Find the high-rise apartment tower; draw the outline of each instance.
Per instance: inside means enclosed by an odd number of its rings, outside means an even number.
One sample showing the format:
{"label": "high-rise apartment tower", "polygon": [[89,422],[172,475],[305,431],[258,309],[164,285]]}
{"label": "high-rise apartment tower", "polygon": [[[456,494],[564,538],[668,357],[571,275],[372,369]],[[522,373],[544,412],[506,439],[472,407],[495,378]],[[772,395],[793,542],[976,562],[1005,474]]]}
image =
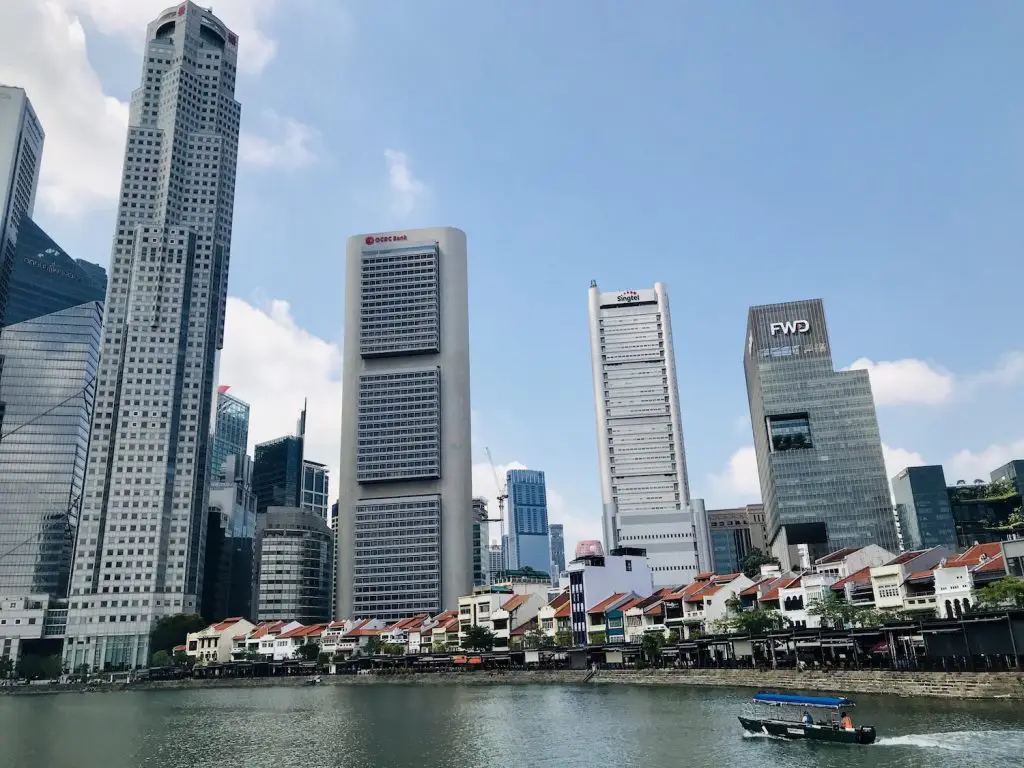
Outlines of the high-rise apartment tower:
{"label": "high-rise apartment tower", "polygon": [[355,236],[348,240],[345,295],[342,432],[339,493],[338,616],[396,620],[411,615],[457,608],[458,598],[472,589],[472,506],[468,297],[466,235],[453,227]]}
{"label": "high-rise apartment tower", "polygon": [[188,1],[162,11],[147,28],[140,85],[132,94],[121,190],[113,247],[85,493],[74,562],[64,660],[68,668],[117,669],[149,664],[148,638],[153,622],[163,615],[200,612],[218,355],[222,345],[241,105],[234,99],[238,39],[212,12]]}
{"label": "high-rise apartment tower", "polygon": [[687,584],[705,564],[701,563],[696,522],[689,494],[667,289],[661,282],[649,289],[602,293],[594,281],[589,289],[589,307],[593,378],[603,510],[604,546],[608,551],[620,547],[644,547],[657,586]]}

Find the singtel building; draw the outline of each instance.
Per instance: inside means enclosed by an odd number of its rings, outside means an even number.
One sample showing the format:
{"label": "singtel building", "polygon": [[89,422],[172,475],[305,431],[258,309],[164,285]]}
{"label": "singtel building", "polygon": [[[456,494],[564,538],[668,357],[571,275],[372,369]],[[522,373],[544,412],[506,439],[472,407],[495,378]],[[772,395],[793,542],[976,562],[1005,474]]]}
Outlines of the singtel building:
{"label": "singtel building", "polygon": [[896,530],[869,376],[865,370],[834,371],[822,300],[818,299],[750,307],[744,361],[760,485],[764,506],[767,544],[785,568],[798,566],[798,545],[806,545],[811,560],[840,548],[877,544],[890,551],[897,551]]}

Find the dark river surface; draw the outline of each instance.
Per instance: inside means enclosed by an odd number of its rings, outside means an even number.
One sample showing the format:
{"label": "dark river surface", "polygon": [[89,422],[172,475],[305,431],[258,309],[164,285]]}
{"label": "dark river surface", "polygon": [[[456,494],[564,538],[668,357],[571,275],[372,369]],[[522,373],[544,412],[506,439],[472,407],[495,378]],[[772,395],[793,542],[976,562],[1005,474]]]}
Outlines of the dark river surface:
{"label": "dark river surface", "polygon": [[855,724],[875,724],[882,738],[873,746],[823,745],[744,736],[736,719],[752,692],[743,690],[624,686],[620,685],[542,686],[367,685],[12,696],[0,696],[0,765],[4,768],[219,768],[245,766],[276,768],[348,768],[356,766],[435,768],[485,766],[492,768],[643,766],[727,766],[780,768],[886,766],[909,768],[971,766],[1024,766],[1024,704],[1017,702],[860,697],[853,712]]}

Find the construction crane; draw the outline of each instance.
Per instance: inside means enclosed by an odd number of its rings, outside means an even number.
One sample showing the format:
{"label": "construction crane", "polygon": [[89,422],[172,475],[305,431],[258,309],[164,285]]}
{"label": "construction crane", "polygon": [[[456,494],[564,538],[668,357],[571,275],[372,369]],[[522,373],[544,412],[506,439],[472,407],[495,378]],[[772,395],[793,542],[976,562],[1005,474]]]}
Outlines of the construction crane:
{"label": "construction crane", "polygon": [[508,498],[506,485],[502,483],[492,458],[489,447],[485,447],[485,452],[494,476],[497,492],[497,500],[499,512],[499,516],[496,520],[488,518],[487,522],[499,522],[501,538],[499,542],[502,548],[502,570],[508,570],[507,556],[504,539],[505,533],[505,502]]}

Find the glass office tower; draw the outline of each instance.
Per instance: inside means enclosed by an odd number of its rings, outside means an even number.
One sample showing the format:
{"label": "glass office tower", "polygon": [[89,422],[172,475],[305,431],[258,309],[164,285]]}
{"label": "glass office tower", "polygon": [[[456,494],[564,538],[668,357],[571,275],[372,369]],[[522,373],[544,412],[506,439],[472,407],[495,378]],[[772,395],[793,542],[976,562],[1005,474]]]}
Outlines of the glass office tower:
{"label": "glass office tower", "polygon": [[812,559],[844,547],[858,547],[873,543],[893,552],[898,548],[892,504],[884,464],[880,437],[869,377],[867,371],[834,371],[822,300],[808,300],[753,307],[749,309],[744,361],[751,418],[769,547],[786,569],[797,564],[795,546],[806,544]]}
{"label": "glass office tower", "polygon": [[528,568],[548,574],[551,564],[545,477],[543,471],[515,469],[507,471],[506,482],[508,498],[509,541],[508,570],[520,570]]}
{"label": "glass office tower", "polygon": [[550,552],[551,565],[550,568],[550,573],[553,585],[557,586],[560,573],[565,572],[565,557],[564,528],[563,524],[549,524]]}
{"label": "glass office tower", "polygon": [[271,506],[290,507],[301,507],[301,496],[303,473],[303,438],[292,435],[255,445],[253,486],[257,501],[257,511],[263,513]]}
{"label": "glass office tower", "polygon": [[302,469],[301,507],[317,514],[326,520],[328,519],[329,493],[329,469],[323,464],[308,460],[303,460]]}
{"label": "glass office tower", "polygon": [[907,467],[893,478],[892,487],[895,510],[903,538],[904,550],[916,550],[942,546],[952,549],[956,548],[957,537],[952,508],[942,465]]}
{"label": "glass office tower", "polygon": [[5,329],[0,337],[0,354],[5,360],[0,386],[0,400],[7,414],[0,435],[0,595],[46,594],[65,598],[82,496],[99,353],[105,282],[96,282],[97,272],[87,273],[28,218],[22,219],[11,277]]}
{"label": "glass office tower", "polygon": [[223,474],[224,463],[228,456],[237,455],[245,456],[247,452],[250,409],[249,404],[229,394],[229,385],[220,385],[218,392],[215,437],[212,451],[211,474],[214,479]]}

